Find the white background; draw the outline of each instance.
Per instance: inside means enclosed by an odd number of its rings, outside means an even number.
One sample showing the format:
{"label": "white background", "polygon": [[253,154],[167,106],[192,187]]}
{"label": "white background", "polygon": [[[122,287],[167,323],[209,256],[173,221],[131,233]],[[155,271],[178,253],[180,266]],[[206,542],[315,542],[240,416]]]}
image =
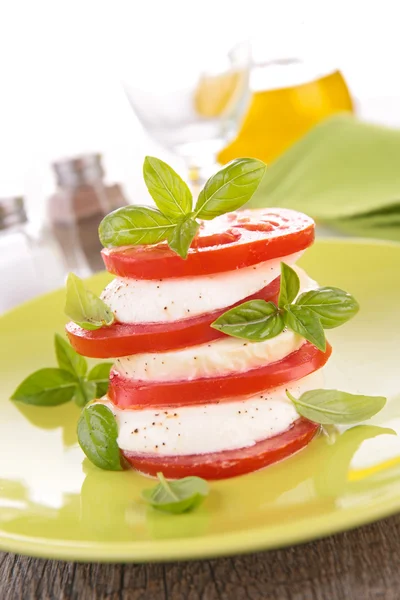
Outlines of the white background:
{"label": "white background", "polygon": [[145,68],[149,48],[154,52],[162,51],[163,43],[174,44],[178,52],[185,53],[185,36],[202,32],[201,40],[205,45],[209,36],[251,37],[264,47],[265,55],[304,55],[332,61],[342,69],[357,101],[359,114],[367,119],[396,126],[400,126],[400,97],[398,11],[398,0],[331,1],[206,0],[195,2],[188,0],[123,1],[119,0],[0,0],[0,194],[22,192],[28,198],[31,216],[42,215],[45,199],[54,186],[49,166],[51,159],[94,149],[103,152],[109,178],[122,181],[132,201],[143,202],[144,187],[140,177],[143,154],[151,152],[166,155],[145,134],[129,106],[119,84],[123,68]]}

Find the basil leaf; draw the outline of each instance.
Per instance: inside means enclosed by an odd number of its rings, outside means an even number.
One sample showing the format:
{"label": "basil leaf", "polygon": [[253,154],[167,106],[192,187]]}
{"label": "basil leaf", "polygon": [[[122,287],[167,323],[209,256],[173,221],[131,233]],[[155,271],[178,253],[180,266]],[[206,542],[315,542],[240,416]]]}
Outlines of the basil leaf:
{"label": "basil leaf", "polygon": [[179,514],[193,509],[203,502],[209,492],[209,488],[207,482],[199,477],[191,476],[179,480],[168,482],[164,477],[162,473],[156,473],[160,482],[155,488],[147,489],[142,492],[142,498],[153,507],[161,511]]}
{"label": "basil leaf", "polygon": [[196,234],[200,226],[201,225],[190,216],[188,216],[179,220],[176,225],[172,235],[168,243],[171,249],[184,259],[186,259],[190,245]]}
{"label": "basil leaf", "polygon": [[84,381],[80,380],[77,385],[74,397],[75,402],[78,406],[82,407],[92,400],[96,398],[96,383],[92,381]]}
{"label": "basil leaf", "polygon": [[69,273],[67,280],[67,287],[65,313],[71,320],[84,329],[91,330],[97,329],[105,325],[110,326],[114,321],[114,315],[110,309],[100,298],[90,291],[85,288],[81,279],[73,273]]}
{"label": "basil leaf", "polygon": [[299,292],[300,286],[300,281],[298,276],[296,272],[288,265],[282,262],[281,263],[281,267],[280,290],[278,302],[278,306],[282,308],[287,304],[291,304],[294,300]]}
{"label": "basil leaf", "polygon": [[386,398],[377,396],[354,395],[336,390],[317,389],[305,392],[299,399],[295,399],[287,390],[286,392],[287,396],[294,404],[298,413],[311,421],[321,424],[347,424],[358,423],[371,418],[383,408],[386,402]]}
{"label": "basil leaf", "polygon": [[212,323],[211,327],[220,331],[227,335],[253,341],[260,341],[272,338],[281,333],[284,328],[284,320],[274,303],[261,300],[251,300],[229,310]]}
{"label": "basil leaf", "polygon": [[257,189],[264,175],[267,166],[261,161],[253,158],[240,158],[232,161],[208,180],[199,195],[195,208],[195,217],[199,217],[203,219],[209,220],[228,212],[236,210],[248,202]]}
{"label": "basil leaf", "polygon": [[359,304],[352,295],[341,289],[332,287],[324,287],[306,292],[300,295],[295,304],[301,306],[305,306],[313,310],[319,316],[322,327],[326,329],[338,327],[346,322],[356,315],[359,310]]}
{"label": "basil leaf", "polygon": [[167,164],[158,158],[147,156],[144,161],[143,170],[144,179],[148,190],[159,210],[164,214],[173,218],[188,214],[192,209],[192,195],[187,185],[175,171]]}
{"label": "basil leaf", "polygon": [[100,398],[106,394],[108,389],[110,371],[114,363],[107,362],[97,364],[97,365],[92,368],[88,375],[88,380],[93,381],[96,385],[96,396]]}
{"label": "basil leaf", "polygon": [[320,351],[326,352],[326,340],[324,331],[318,316],[313,311],[306,307],[299,306],[295,305],[286,305],[285,307],[284,318],[286,326],[294,332],[297,333],[317,347]]}
{"label": "basil leaf", "polygon": [[56,368],[43,368],[29,375],[17,388],[11,397],[11,399],[27,404],[39,406],[56,406],[70,401],[74,395],[76,388],[76,378],[68,371]]}
{"label": "basil leaf", "polygon": [[117,424],[114,416],[111,410],[107,407],[101,404],[95,404],[85,408],[82,412],[77,427],[78,441],[83,451],[90,461],[98,467],[105,470],[122,470],[119,449],[117,442],[118,432]]}
{"label": "basil leaf", "polygon": [[78,354],[70,345],[67,341],[62,338],[59,334],[55,334],[54,342],[55,344],[55,350],[58,364],[60,368],[73,374],[77,378],[82,377],[86,374],[87,368],[87,362],[84,357]]}
{"label": "basil leaf", "polygon": [[99,235],[101,243],[106,247],[129,245],[155,244],[168,239],[172,232],[175,225],[170,219],[159,211],[150,207],[132,205],[117,209],[104,217],[99,226]]}

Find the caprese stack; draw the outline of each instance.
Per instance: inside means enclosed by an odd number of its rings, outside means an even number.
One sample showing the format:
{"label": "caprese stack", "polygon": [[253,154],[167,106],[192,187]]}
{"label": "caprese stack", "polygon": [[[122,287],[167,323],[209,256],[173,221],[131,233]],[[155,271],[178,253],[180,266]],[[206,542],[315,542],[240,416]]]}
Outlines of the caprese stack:
{"label": "caprese stack", "polygon": [[[275,337],[256,342],[229,336],[211,325],[227,310],[248,300],[260,299],[277,303],[280,286],[281,261],[293,267],[299,257],[314,240],[314,223],[309,217],[295,211],[281,209],[230,213],[202,223],[184,261],[165,244],[119,247],[102,250],[106,269],[117,277],[103,290],[102,298],[114,313],[116,321],[110,326],[89,332],[70,322],[67,329],[71,344],[79,353],[90,357],[115,359],[107,397],[101,399],[113,412],[118,424],[118,444],[124,456],[134,468],[151,476],[162,470],[165,477],[172,478],[195,475],[208,479],[219,479],[253,471],[286,457],[304,447],[318,431],[318,425],[299,416],[286,394],[287,389],[295,396],[321,386],[321,369],[331,355],[330,345],[324,352],[292,330],[285,329]],[[301,269],[294,267],[300,279],[300,293],[317,286]]]}

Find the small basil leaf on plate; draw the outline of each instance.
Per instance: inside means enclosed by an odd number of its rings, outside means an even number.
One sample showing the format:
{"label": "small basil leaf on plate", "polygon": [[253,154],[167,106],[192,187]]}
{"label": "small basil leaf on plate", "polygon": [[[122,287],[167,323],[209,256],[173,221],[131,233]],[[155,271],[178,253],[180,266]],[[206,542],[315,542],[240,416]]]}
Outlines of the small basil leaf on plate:
{"label": "small basil leaf on plate", "polygon": [[356,315],[359,310],[359,304],[352,295],[341,289],[332,287],[323,287],[315,290],[311,290],[300,295],[296,302],[297,305],[307,307],[313,310],[319,316],[322,327],[326,329],[338,327],[346,322]]}
{"label": "small basil leaf on plate", "polygon": [[81,407],[85,406],[89,402],[95,399],[97,395],[96,393],[97,387],[95,381],[88,381],[80,380],[77,384],[76,390],[74,395],[74,399],[76,404]]}
{"label": "small basil leaf on plate", "polygon": [[298,276],[296,272],[288,265],[282,262],[281,263],[280,292],[279,294],[278,305],[281,308],[288,304],[292,303],[296,297],[299,291],[300,287],[300,281]]}
{"label": "small basil leaf on plate", "polygon": [[132,205],[117,209],[104,217],[99,226],[99,235],[101,243],[106,247],[129,245],[156,244],[168,239],[172,232],[174,224],[169,217],[163,214],[159,210],[149,207]]}
{"label": "small basil leaf on plate", "polygon": [[286,391],[288,398],[293,402],[298,413],[309,420],[323,425],[334,424],[336,425],[358,423],[369,419],[380,411],[384,406],[386,402],[386,397],[374,396],[356,395],[336,390],[317,389],[303,393],[299,399],[294,398],[290,392]]}
{"label": "small basil leaf on plate", "polygon": [[87,362],[84,357],[75,352],[68,342],[62,338],[60,334],[55,334],[54,342],[57,361],[60,368],[71,373],[77,377],[77,378],[82,377],[87,373]]}
{"label": "small basil leaf on plate", "polygon": [[318,315],[310,309],[306,307],[294,305],[286,305],[284,315],[285,324],[289,329],[298,334],[313,344],[320,350],[324,352],[326,351],[326,340],[324,331],[320,321]]}
{"label": "small basil leaf on plate", "polygon": [[162,473],[156,473],[160,482],[155,488],[147,489],[142,492],[142,498],[153,507],[159,510],[170,513],[179,514],[193,509],[201,504],[209,492],[209,487],[206,481],[198,477],[192,476],[169,482],[165,478]]}
{"label": "small basil leaf on plate", "polygon": [[226,213],[236,210],[248,202],[257,189],[265,173],[266,167],[265,163],[259,160],[251,158],[240,158],[232,161],[210,178],[206,183],[199,195],[195,208],[195,216],[204,219],[209,220]]}
{"label": "small basil leaf on plate", "polygon": [[78,440],[83,451],[90,461],[98,467],[105,470],[122,470],[119,449],[117,442],[118,432],[117,424],[114,416],[111,410],[103,404],[95,404],[84,408],[79,419],[77,428]]}
{"label": "small basil leaf on plate", "polygon": [[261,300],[251,300],[227,311],[211,324],[211,327],[220,331],[227,335],[253,341],[260,341],[272,338],[281,333],[284,327],[284,320],[274,303]]}
{"label": "small basil leaf on plate", "polygon": [[67,286],[65,313],[71,320],[84,329],[91,330],[97,329],[103,326],[110,326],[114,321],[114,316],[110,308],[97,296],[89,290],[86,289],[81,279],[73,273],[69,273],[67,280]]}
{"label": "small basil leaf on plate", "polygon": [[200,226],[200,224],[190,216],[181,218],[176,224],[175,228],[168,242],[170,248],[184,259],[186,259],[190,245],[196,234]]}
{"label": "small basil leaf on plate", "polygon": [[11,397],[12,400],[18,401],[27,404],[39,406],[56,406],[67,402],[71,400],[75,393],[77,383],[74,375],[68,371],[56,368],[43,368],[29,375],[17,388]]}
{"label": "small basil leaf on plate", "polygon": [[183,216],[191,212],[192,208],[192,195],[187,184],[181,178],[170,166],[163,161],[155,157],[147,156],[144,161],[143,170],[144,179],[149,192],[158,208],[163,214],[174,218]]}
{"label": "small basil leaf on plate", "polygon": [[109,379],[110,371],[114,363],[107,362],[96,364],[91,370],[88,375],[88,380],[93,381],[96,385],[96,396],[99,398],[107,393],[109,383]]}

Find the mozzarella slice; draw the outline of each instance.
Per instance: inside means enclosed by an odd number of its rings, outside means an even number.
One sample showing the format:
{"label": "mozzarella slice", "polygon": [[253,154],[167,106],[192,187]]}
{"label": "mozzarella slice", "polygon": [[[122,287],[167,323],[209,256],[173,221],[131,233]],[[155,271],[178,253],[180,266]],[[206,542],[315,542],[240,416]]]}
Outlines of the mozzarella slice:
{"label": "mozzarella slice", "polygon": [[103,291],[101,297],[115,314],[118,320],[123,323],[169,322],[194,316],[230,306],[262,289],[280,275],[280,263],[294,264],[303,252],[299,252],[286,257],[282,257],[237,270],[204,276],[159,280],[138,280],[123,278],[115,278]]}
{"label": "mozzarella slice", "polygon": [[309,390],[322,387],[323,381],[322,371],[318,371],[295,382],[258,395],[226,402],[191,407],[187,406],[168,410],[141,410],[119,409],[106,399],[101,401],[111,409],[116,418],[119,432],[118,445],[123,450],[140,453],[164,456],[202,454],[237,449],[251,446],[260,441],[284,432],[300,417],[286,395],[286,388],[296,397]]}
{"label": "mozzarella slice", "polygon": [[225,338],[208,343],[170,352],[138,354],[116,359],[114,367],[123,377],[146,381],[164,381],[187,380],[241,372],[270,364],[280,360],[300,348],[305,341],[302,337],[290,331],[286,330],[274,338],[260,342],[247,342],[241,339],[226,336]]}

